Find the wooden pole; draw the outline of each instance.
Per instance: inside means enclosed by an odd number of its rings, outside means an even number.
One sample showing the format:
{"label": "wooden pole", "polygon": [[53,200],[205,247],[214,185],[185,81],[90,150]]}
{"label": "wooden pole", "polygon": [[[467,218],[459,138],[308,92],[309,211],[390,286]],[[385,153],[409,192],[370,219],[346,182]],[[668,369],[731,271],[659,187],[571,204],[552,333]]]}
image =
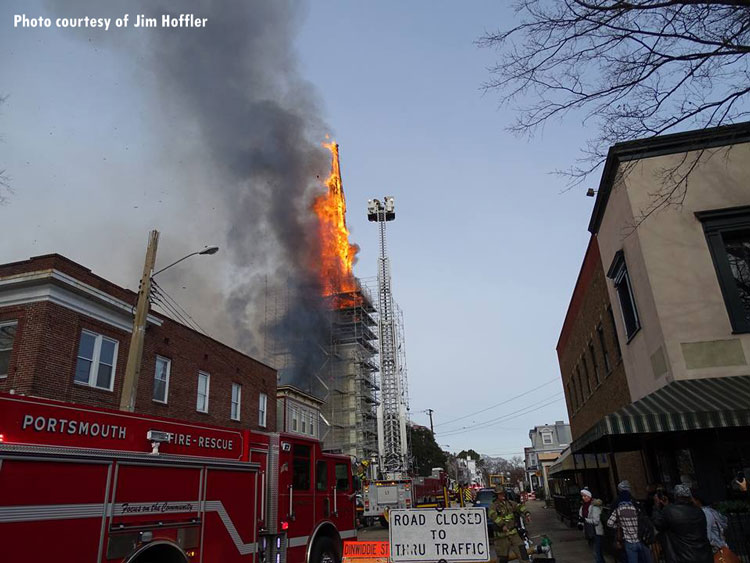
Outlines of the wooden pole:
{"label": "wooden pole", "polygon": [[154,269],[159,235],[159,231],[153,230],[150,234],[145,259],[143,273],[140,285],[127,362],[120,402],[120,410],[134,412],[135,403],[143,351],[143,346],[149,308],[149,299],[151,284],[151,276]]}

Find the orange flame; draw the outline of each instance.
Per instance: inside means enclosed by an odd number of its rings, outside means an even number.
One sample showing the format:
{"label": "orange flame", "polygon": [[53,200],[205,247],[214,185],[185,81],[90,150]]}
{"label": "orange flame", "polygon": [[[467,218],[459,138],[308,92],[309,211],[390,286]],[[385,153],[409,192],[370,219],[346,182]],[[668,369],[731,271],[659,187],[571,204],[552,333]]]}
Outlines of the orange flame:
{"label": "orange flame", "polygon": [[312,208],[318,219],[319,224],[320,252],[320,278],[324,295],[328,296],[357,291],[357,286],[352,269],[358,250],[357,246],[349,243],[349,233],[345,221],[346,205],[340,171],[338,145],[334,142],[322,143],[332,154],[331,173],[325,182],[328,192],[315,198]]}

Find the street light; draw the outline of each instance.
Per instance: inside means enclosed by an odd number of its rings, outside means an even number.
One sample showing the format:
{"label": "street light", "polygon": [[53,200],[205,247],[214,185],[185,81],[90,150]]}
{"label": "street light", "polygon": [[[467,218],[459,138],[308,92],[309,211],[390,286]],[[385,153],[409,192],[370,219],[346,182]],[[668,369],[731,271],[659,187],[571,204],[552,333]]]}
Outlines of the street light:
{"label": "street light", "polygon": [[149,300],[152,278],[156,275],[184,260],[196,254],[209,255],[215,254],[219,250],[218,246],[208,246],[202,250],[191,253],[161,269],[153,273],[154,266],[156,261],[156,253],[158,244],[159,232],[154,230],[150,232],[144,265],[143,273],[139,289],[137,303],[127,361],[120,400],[120,410],[134,411],[137,386],[140,373],[145,332],[149,307]]}
{"label": "street light", "polygon": [[162,272],[184,260],[192,256],[197,255],[211,255],[216,254],[219,250],[219,246],[211,245],[213,246],[208,246],[202,250],[191,253],[185,256],[152,274],[151,275],[152,278]]}

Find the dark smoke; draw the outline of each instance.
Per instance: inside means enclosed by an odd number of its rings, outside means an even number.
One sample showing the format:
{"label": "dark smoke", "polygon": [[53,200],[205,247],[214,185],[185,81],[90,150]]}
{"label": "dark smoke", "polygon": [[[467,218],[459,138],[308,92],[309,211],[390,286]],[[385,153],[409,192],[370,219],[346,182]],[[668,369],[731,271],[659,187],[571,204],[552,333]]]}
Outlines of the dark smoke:
{"label": "dark smoke", "polygon": [[[161,14],[191,13],[209,19],[205,29],[131,29],[106,32],[78,31],[82,39],[103,43],[138,61],[153,77],[157,90],[153,99],[166,117],[164,123],[178,119],[179,127],[158,126],[166,144],[180,145],[179,135],[186,130],[195,131],[205,165],[212,169],[213,185],[205,188],[224,203],[226,248],[231,257],[233,280],[225,311],[235,331],[237,347],[263,359],[264,328],[269,330],[269,338],[284,340],[293,358],[284,379],[311,391],[312,375],[326,361],[321,346],[327,332],[327,316],[313,262],[317,253],[314,219],[309,210],[311,198],[321,188],[317,177],[327,177],[331,159],[320,143],[328,129],[319,117],[320,111],[313,87],[299,76],[293,46],[302,4],[280,0],[215,1],[123,2],[117,8],[94,0],[73,2],[59,0],[51,3],[58,15],[118,16],[129,12],[132,21],[138,13],[161,20]],[[287,312],[267,326],[267,295],[284,294]],[[189,229],[190,217],[185,217],[185,228]]]}

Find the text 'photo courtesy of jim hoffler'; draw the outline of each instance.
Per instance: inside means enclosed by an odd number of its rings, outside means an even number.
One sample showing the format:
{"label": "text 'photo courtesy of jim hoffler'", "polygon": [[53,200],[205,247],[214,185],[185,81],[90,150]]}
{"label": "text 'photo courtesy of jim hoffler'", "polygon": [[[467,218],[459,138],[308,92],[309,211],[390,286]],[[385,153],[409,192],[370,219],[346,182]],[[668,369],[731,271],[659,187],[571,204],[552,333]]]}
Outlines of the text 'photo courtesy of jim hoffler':
{"label": "text 'photo courtesy of jim hoffler'", "polygon": [[52,18],[44,16],[21,14],[13,14],[13,27],[18,28],[36,29],[41,28],[79,28],[108,30],[118,28],[134,28],[138,29],[151,28],[205,28],[208,24],[208,18],[196,16],[195,14],[162,14],[157,17],[149,17],[143,14],[132,15],[127,13],[115,18],[109,17],[94,17],[86,16],[56,17]]}

